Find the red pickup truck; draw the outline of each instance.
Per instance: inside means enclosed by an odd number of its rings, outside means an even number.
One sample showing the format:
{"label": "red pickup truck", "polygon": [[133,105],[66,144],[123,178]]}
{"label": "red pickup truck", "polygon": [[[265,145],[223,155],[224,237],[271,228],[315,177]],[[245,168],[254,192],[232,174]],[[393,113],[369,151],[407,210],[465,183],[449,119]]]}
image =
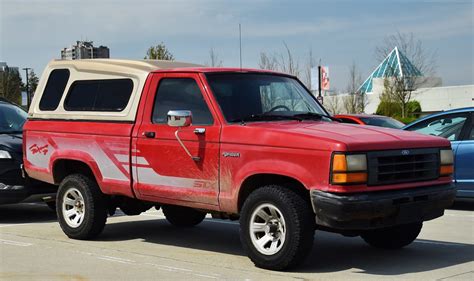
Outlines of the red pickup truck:
{"label": "red pickup truck", "polygon": [[29,177],[58,185],[57,208],[59,223],[66,235],[75,239],[91,239],[102,232],[108,216],[120,208],[127,215],[137,215],[152,207],[161,208],[170,223],[179,227],[189,227],[199,224],[209,212],[215,218],[239,219],[242,245],[256,266],[276,270],[282,270],[299,264],[311,250],[315,230],[331,231],[350,236],[360,235],[369,245],[382,248],[400,248],[413,242],[420,232],[423,222],[443,215],[444,209],[452,204],[455,194],[451,181],[453,158],[449,140],[404,131],[337,123],[294,76],[255,69],[205,68],[180,62],[109,60],[98,60],[53,61],[47,66],[36,91],[24,130],[24,167]]}

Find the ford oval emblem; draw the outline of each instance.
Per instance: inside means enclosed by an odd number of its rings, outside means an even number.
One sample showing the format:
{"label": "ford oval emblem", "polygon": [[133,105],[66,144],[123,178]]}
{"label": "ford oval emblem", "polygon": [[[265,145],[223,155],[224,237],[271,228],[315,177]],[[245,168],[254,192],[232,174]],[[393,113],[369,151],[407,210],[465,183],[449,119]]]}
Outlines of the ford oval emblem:
{"label": "ford oval emblem", "polygon": [[401,153],[403,155],[409,155],[410,153],[410,151],[408,150],[402,150]]}

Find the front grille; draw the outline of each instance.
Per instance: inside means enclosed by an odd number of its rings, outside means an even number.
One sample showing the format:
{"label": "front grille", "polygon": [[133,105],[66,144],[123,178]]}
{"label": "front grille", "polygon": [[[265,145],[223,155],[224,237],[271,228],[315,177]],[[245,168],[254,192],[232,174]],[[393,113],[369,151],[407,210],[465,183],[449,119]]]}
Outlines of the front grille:
{"label": "front grille", "polygon": [[410,182],[432,180],[439,177],[439,149],[408,149],[404,150],[396,150],[369,152],[368,155],[368,185],[383,185]]}

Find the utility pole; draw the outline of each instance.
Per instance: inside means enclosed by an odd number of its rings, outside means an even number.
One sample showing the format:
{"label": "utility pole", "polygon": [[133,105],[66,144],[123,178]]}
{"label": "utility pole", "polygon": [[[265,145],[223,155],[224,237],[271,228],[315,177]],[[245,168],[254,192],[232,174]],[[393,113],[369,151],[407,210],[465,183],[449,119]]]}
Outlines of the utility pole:
{"label": "utility pole", "polygon": [[239,22],[239,49],[240,57],[239,55],[240,59],[240,68],[242,71],[242,41],[241,37],[242,39],[241,34],[241,25]]}
{"label": "utility pole", "polygon": [[29,87],[29,73],[28,71],[32,68],[30,68],[27,67],[22,69],[26,71],[26,93],[27,105],[27,109],[29,109],[31,100],[30,98]]}

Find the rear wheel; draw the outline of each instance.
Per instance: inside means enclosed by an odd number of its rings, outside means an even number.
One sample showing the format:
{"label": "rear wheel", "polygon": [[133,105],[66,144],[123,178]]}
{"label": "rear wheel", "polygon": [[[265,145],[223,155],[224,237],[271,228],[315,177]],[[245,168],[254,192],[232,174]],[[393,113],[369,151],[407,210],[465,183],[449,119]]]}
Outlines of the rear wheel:
{"label": "rear wheel", "polygon": [[163,212],[169,222],[173,225],[180,227],[191,227],[196,225],[200,223],[205,219],[206,213],[191,208],[179,206],[169,205],[165,205],[167,206],[162,206]]}
{"label": "rear wheel", "polygon": [[421,221],[416,223],[401,225],[385,228],[371,230],[364,233],[361,236],[365,242],[372,246],[376,248],[391,249],[398,249],[408,245],[412,243],[417,237],[421,231],[423,223]]}
{"label": "rear wheel", "polygon": [[299,264],[308,255],[312,248],[314,232],[314,217],[308,202],[291,190],[280,186],[264,186],[251,193],[243,205],[240,218],[240,235],[242,244],[250,259],[259,267],[274,270],[282,270]]}
{"label": "rear wheel", "polygon": [[69,237],[75,239],[90,239],[95,237],[101,233],[105,225],[107,217],[107,203],[106,196],[100,190],[96,182],[86,176],[79,174],[74,174],[66,177],[60,184],[57,195],[57,212],[59,223],[64,233]]}

